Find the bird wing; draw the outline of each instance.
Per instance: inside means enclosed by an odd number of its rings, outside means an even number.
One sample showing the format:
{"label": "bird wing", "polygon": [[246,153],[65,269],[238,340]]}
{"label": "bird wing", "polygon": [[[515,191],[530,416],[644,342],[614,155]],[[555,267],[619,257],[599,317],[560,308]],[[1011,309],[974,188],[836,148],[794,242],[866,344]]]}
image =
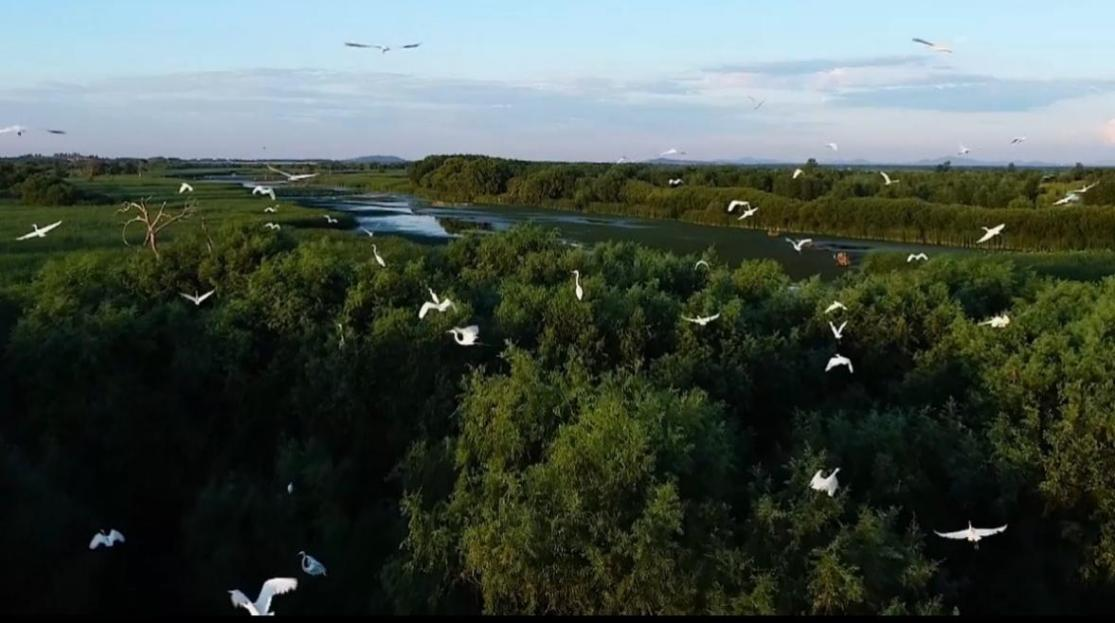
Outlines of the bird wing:
{"label": "bird wing", "polygon": [[939,536],[945,538],[962,540],[967,539],[968,535],[968,530],[958,530],[960,531],[941,533],[943,532],[933,531]]}
{"label": "bird wing", "polygon": [[811,240],[813,239],[803,239],[799,241],[799,244],[803,245],[811,245],[813,241]]}
{"label": "bird wing", "polygon": [[270,165],[267,165],[267,168],[272,171],[280,174],[289,179],[293,177],[293,175],[289,173],[279,170],[275,168]]}
{"label": "bird wing", "polygon": [[433,303],[429,302],[425,302],[421,307],[418,314],[419,319],[423,319],[428,312],[432,308],[438,307]]}
{"label": "bird wing", "polygon": [[345,42],[345,46],[349,47],[360,48],[367,48],[371,47],[370,45],[352,42]]}
{"label": "bird wing", "polygon": [[255,616],[260,614],[253,603],[239,590],[234,590],[229,592],[233,607],[242,607],[248,610],[251,615]]}
{"label": "bird wing", "polygon": [[108,539],[109,543],[120,542],[125,542],[124,535],[118,531],[114,529],[112,529],[109,534]]}
{"label": "bird wing", "polygon": [[54,229],[60,225],[63,221],[58,221],[39,230],[39,232],[44,234]]}
{"label": "bird wing", "polygon": [[191,295],[184,293],[180,293],[180,297],[181,296],[187,300],[196,304],[199,302],[199,299],[192,295]]}
{"label": "bird wing", "polygon": [[994,535],[1002,532],[1006,530],[1007,524],[996,528],[982,529],[976,528],[972,530],[976,535],[980,537],[984,537]]}
{"label": "bird wing", "polygon": [[935,44],[926,40],[919,38],[913,38],[912,40],[915,42],[928,46],[933,47],[935,47]]}
{"label": "bird wing", "polygon": [[89,549],[92,550],[97,548],[98,546],[107,544],[106,538],[103,534],[97,533],[92,539],[89,544]]}
{"label": "bird wing", "polygon": [[417,43],[402,45],[401,48],[406,49],[411,49],[419,47],[422,43],[420,42],[418,43]]}
{"label": "bird wing", "polygon": [[273,578],[266,581],[261,588],[259,596],[256,602],[256,607],[261,613],[269,611],[272,598],[276,595],[280,595],[297,589],[298,581],[294,578]]}
{"label": "bird wing", "polygon": [[891,183],[891,179],[889,177],[886,173],[881,171],[880,173],[881,175],[884,179],[887,184]]}
{"label": "bird wing", "polygon": [[204,294],[197,298],[197,302],[200,303],[204,301],[209,297],[215,292],[215,289],[213,289]]}
{"label": "bird wing", "polygon": [[34,237],[38,237],[39,233],[37,230],[24,235],[17,238],[16,240],[20,241],[29,239]]}

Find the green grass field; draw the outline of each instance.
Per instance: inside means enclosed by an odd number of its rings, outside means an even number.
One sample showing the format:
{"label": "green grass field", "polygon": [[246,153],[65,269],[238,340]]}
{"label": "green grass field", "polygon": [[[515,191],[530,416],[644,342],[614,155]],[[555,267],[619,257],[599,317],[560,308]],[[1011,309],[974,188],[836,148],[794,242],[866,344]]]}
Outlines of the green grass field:
{"label": "green grass field", "polygon": [[[283,188],[277,188],[278,201],[273,203],[268,197],[252,196],[249,191],[235,184],[193,182],[195,192],[180,196],[177,191],[183,179],[177,178],[127,175],[98,177],[94,181],[72,179],[82,190],[106,198],[104,204],[52,207],[25,206],[16,200],[0,199],[0,270],[10,277],[29,279],[52,255],[74,251],[143,252],[143,225],[133,223],[128,229],[129,246],[125,246],[122,236],[122,226],[135,212],[119,213],[124,202],[146,198],[149,206],[158,206],[165,202],[169,213],[177,213],[189,199],[197,206],[194,215],[170,226],[160,234],[159,245],[171,243],[177,235],[201,229],[203,221],[210,231],[227,226],[258,224],[261,229],[266,221],[280,224],[285,232],[296,237],[327,234],[349,237],[344,231],[355,227],[355,220],[337,213],[339,224],[327,225],[320,210],[303,208],[282,199]],[[43,226],[60,220],[63,224],[42,239],[15,240],[20,236],[31,231],[32,224]],[[275,203],[279,206],[276,214],[264,213],[264,208]]]}

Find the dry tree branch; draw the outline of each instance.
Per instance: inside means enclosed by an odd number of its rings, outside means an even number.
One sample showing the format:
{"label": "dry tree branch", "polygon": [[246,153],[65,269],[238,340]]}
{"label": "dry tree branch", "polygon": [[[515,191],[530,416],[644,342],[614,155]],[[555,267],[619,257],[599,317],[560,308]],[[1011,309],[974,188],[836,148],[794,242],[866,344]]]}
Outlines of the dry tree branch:
{"label": "dry tree branch", "polygon": [[185,204],[180,212],[172,216],[166,215],[166,202],[162,203],[157,214],[152,219],[146,199],[142,199],[138,202],[126,202],[117,213],[125,213],[134,209],[137,215],[125,222],[122,229],[122,235],[125,245],[128,245],[126,234],[128,226],[137,221],[146,227],[143,244],[151,249],[156,258],[160,258],[157,243],[159,233],[168,226],[179,220],[189,218],[195,211],[195,206],[191,203]]}

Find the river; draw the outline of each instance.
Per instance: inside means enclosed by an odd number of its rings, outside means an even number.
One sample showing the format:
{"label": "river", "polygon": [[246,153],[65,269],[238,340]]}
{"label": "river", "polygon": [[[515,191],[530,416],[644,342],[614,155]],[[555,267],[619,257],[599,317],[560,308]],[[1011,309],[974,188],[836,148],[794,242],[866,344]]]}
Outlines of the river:
{"label": "river", "polygon": [[[419,242],[436,243],[447,242],[464,230],[501,231],[521,223],[531,223],[558,230],[562,237],[573,244],[589,244],[606,241],[630,241],[680,254],[701,254],[712,247],[719,261],[737,264],[745,260],[770,259],[778,261],[791,278],[802,279],[816,274],[829,279],[845,269],[837,266],[834,255],[839,251],[847,252],[853,264],[865,254],[874,251],[925,253],[931,257],[947,253],[969,253],[965,249],[841,238],[832,236],[783,234],[772,238],[763,231],[711,226],[677,221],[621,216],[595,215],[543,208],[469,204],[457,206],[440,206],[412,196],[389,194],[367,194],[330,197],[302,198],[299,204],[346,213],[355,218],[361,226],[378,235],[399,235]],[[815,242],[798,254],[786,239],[808,237]]]}

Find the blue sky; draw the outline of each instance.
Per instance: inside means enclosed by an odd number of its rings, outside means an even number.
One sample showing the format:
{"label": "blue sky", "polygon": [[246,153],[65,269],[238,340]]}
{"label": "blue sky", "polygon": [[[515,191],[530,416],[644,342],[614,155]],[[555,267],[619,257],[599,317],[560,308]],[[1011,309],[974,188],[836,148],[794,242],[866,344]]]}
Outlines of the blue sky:
{"label": "blue sky", "polygon": [[[138,156],[345,157],[375,153],[417,157],[430,153],[471,152],[537,159],[636,159],[676,147],[699,159],[732,158],[915,160],[952,154],[962,142],[980,159],[1115,162],[1115,2],[1100,0],[1056,4],[1031,0],[907,2],[788,0],[555,0],[291,1],[8,0],[0,47],[0,126],[64,127],[70,134],[0,135],[0,155],[61,151]],[[422,41],[421,48],[387,53],[343,47],[345,40],[396,45]],[[953,46],[955,54],[938,54],[910,41],[914,36]],[[1007,146],[1011,136],[1028,136],[1021,146]],[[830,140],[841,145],[838,155],[823,149]],[[750,96],[767,103],[753,111]]]}

